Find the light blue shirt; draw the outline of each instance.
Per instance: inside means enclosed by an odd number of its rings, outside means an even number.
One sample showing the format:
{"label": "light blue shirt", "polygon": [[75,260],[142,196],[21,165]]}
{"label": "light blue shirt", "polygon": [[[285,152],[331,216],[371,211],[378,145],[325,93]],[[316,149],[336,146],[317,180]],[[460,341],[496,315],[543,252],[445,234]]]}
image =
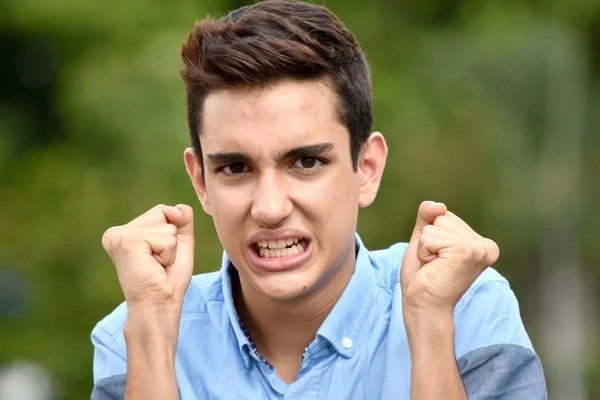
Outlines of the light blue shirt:
{"label": "light blue shirt", "polygon": [[[181,400],[199,399],[298,399],[339,400],[410,399],[411,361],[403,317],[399,269],[407,246],[403,242],[384,250],[368,251],[356,235],[358,250],[354,274],[340,298],[305,351],[296,381],[291,384],[283,382],[269,363],[263,359],[240,323],[233,301],[229,259],[225,253],[221,271],[194,276],[184,301],[175,366]],[[464,384],[470,399],[547,399],[546,387],[540,360],[534,351],[520,317],[518,302],[504,277],[492,268],[487,268],[460,300],[454,311],[455,331],[455,354]],[[94,362],[94,388],[92,400],[123,399],[126,380],[126,346],[123,334],[123,326],[127,317],[126,305],[122,304],[93,328],[92,339],[95,347]]]}

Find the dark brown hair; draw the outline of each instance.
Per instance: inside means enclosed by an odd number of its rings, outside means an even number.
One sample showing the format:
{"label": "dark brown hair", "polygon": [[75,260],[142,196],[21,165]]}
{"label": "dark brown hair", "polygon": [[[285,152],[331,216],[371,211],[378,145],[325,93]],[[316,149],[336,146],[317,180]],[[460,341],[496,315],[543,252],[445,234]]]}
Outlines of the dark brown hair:
{"label": "dark brown hair", "polygon": [[186,85],[188,118],[192,147],[202,164],[202,153],[199,139],[202,128],[202,111],[204,99],[211,91],[242,86],[263,86],[288,78],[301,80],[327,78],[338,96],[338,116],[349,130],[352,163],[355,171],[360,150],[371,133],[372,119],[371,79],[365,57],[354,36],[331,11],[324,7],[310,3],[275,0],[271,0],[240,8],[217,20],[209,18],[196,22],[181,50],[183,65],[181,72]]}

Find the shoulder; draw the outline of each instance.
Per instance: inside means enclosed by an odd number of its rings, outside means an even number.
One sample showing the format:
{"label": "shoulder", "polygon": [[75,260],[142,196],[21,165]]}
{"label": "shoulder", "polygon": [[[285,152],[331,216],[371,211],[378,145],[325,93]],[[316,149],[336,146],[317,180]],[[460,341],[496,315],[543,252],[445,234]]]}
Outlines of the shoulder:
{"label": "shoulder", "polygon": [[[488,398],[493,392],[494,398],[503,399],[524,398],[547,399],[543,370],[539,359],[531,343],[520,314],[519,303],[506,278],[494,268],[487,267],[460,299],[454,310],[455,334],[455,352],[458,366],[469,397]],[[397,243],[386,249],[367,252],[379,286],[393,292],[393,298],[398,306],[395,310],[401,310],[401,300],[400,269],[408,243]],[[402,320],[400,311],[397,319]]]}
{"label": "shoulder", "polygon": [[[532,346],[521,319],[518,301],[507,279],[492,267],[488,267],[479,276],[461,298],[455,308],[454,315],[456,334],[456,348],[458,357],[476,348],[499,344],[515,344],[532,350]],[[378,285],[401,299],[400,271],[408,243],[396,243],[388,248],[367,252]]]}
{"label": "shoulder", "polygon": [[488,268],[465,294],[454,310],[455,330],[455,350],[458,366],[469,397],[486,398],[494,394],[494,398],[503,399],[528,398],[535,399],[546,399],[547,395],[544,374],[541,362],[533,347],[520,314],[519,303],[507,280],[492,268]]}
{"label": "shoulder", "polygon": [[400,280],[400,269],[404,255],[408,246],[408,243],[399,242],[394,244],[387,248],[368,251],[368,256],[379,285],[389,290],[393,290]]}
{"label": "shoulder", "polygon": [[[190,284],[186,293],[182,310],[182,314],[187,313],[203,313],[207,311],[207,304],[212,300],[223,300],[221,280],[221,276],[219,271],[195,275],[192,278]],[[124,301],[109,314],[97,323],[92,333],[92,337],[99,335],[104,336],[109,336],[114,338],[120,334],[127,319],[127,305]]]}
{"label": "shoulder", "polygon": [[[380,285],[393,289],[400,283],[400,272],[403,259],[409,243],[401,242],[392,245],[387,248],[374,250],[367,250],[369,259]],[[461,299],[456,307],[456,311],[459,311],[469,303],[473,296],[481,296],[486,293],[495,294],[499,296],[509,297],[514,296],[510,288],[509,282],[498,271],[489,266],[475,281]]]}
{"label": "shoulder", "polygon": [[193,312],[203,313],[207,312],[207,305],[212,301],[224,301],[221,273],[219,270],[214,272],[206,273],[193,276],[189,287],[186,293],[182,310],[182,313],[195,313]]}
{"label": "shoulder", "polygon": [[[91,333],[91,340],[94,346],[94,360],[93,365],[95,389],[92,398],[100,398],[107,393],[122,393],[124,389],[124,379],[127,367],[127,352],[123,329],[128,316],[127,304],[123,302],[109,314],[96,324]],[[207,304],[212,300],[222,298],[221,280],[219,272],[214,272],[194,276],[186,293],[183,306],[180,324],[184,326],[192,321],[198,322],[199,315],[202,319],[207,312]]]}
{"label": "shoulder", "polygon": [[455,308],[454,313],[457,335],[457,357],[476,348],[500,344],[513,344],[531,349],[532,345],[522,321],[518,301],[507,280],[495,269],[488,267],[480,276],[463,296]]}

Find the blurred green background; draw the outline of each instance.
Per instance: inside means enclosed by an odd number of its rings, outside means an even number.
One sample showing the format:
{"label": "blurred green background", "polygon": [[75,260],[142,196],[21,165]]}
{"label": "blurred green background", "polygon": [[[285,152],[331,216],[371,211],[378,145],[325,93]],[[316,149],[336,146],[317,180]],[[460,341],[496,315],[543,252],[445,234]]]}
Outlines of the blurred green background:
{"label": "blurred green background", "polygon": [[[480,233],[498,241],[502,254],[496,268],[508,278],[520,301],[523,319],[543,362],[552,399],[600,399],[600,327],[598,289],[600,281],[600,178],[600,3],[594,0],[551,1],[547,0],[478,1],[456,0],[403,1],[395,0],[328,0],[325,4],[335,11],[356,35],[366,52],[373,71],[375,128],[385,134],[391,151],[377,202],[361,212],[359,232],[370,249],[408,240],[418,203],[426,198],[443,201]],[[179,47],[195,20],[210,14],[222,14],[248,2],[232,0],[119,0],[0,0],[0,399],[88,399],[92,386],[92,347],[89,336],[94,324],[123,300],[113,267],[99,241],[108,226],[123,224],[158,203],[189,203],[196,211],[197,273],[219,268],[221,249],[210,219],[203,214],[185,172],[182,154],[188,143],[184,89],[179,74]]]}

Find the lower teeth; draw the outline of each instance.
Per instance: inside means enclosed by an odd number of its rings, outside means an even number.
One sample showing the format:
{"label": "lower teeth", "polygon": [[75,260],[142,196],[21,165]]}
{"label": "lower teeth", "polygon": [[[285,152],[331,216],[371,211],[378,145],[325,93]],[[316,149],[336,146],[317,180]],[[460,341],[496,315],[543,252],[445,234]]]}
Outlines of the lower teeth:
{"label": "lower teeth", "polygon": [[299,243],[287,248],[281,249],[277,249],[271,250],[273,249],[260,248],[259,253],[260,257],[265,258],[270,258],[287,257],[299,254],[304,251],[304,244]]}

